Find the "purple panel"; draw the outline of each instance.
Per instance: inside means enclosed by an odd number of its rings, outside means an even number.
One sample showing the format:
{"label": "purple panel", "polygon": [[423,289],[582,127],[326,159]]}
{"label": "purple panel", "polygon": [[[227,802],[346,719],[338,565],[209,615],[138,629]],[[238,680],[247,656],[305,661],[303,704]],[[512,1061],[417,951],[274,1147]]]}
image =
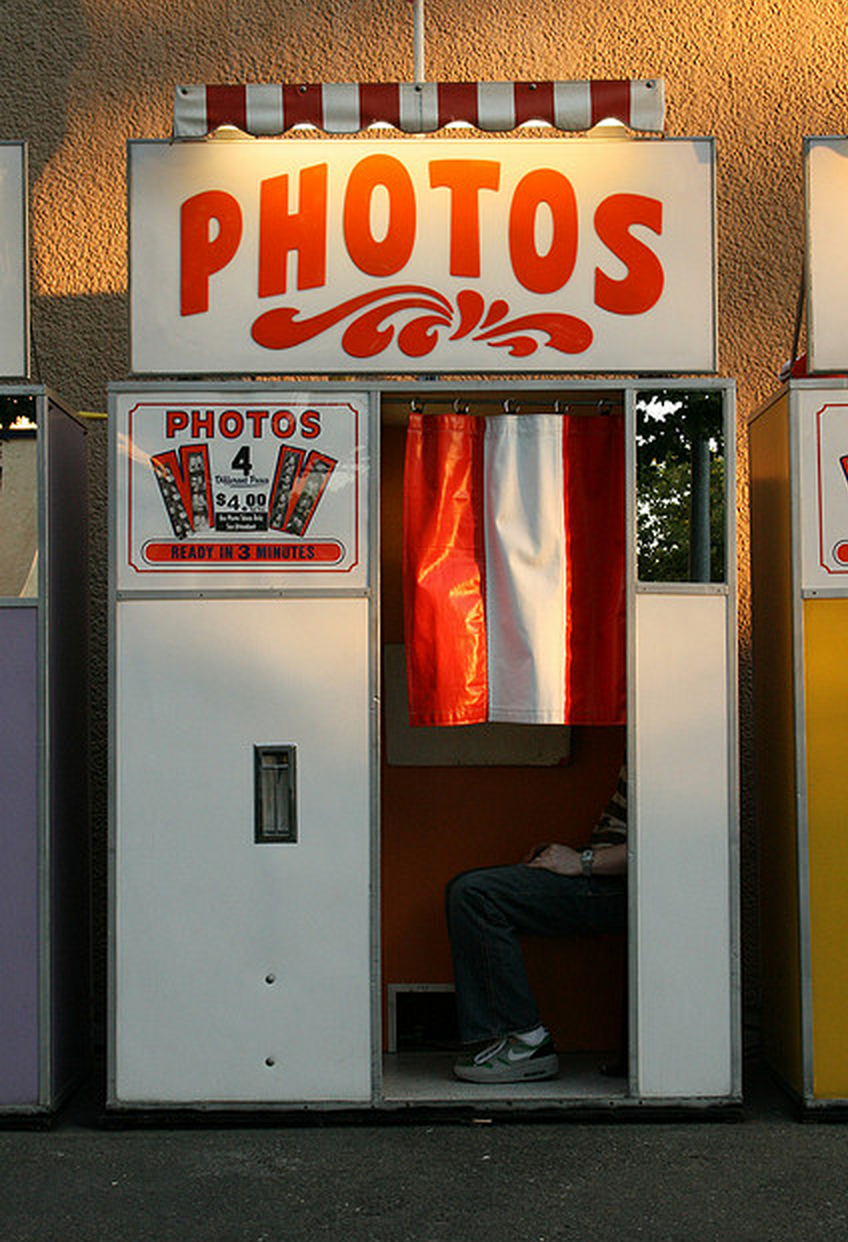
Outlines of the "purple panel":
{"label": "purple panel", "polygon": [[0,608],[0,1049],[0,1105],[39,1103],[39,1021],[38,816],[37,611],[35,607]]}

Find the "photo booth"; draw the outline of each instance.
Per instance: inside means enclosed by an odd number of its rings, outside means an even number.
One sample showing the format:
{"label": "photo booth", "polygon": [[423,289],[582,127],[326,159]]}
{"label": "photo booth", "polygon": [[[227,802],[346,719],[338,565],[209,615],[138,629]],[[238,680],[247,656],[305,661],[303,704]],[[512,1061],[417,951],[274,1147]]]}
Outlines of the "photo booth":
{"label": "photo booth", "polygon": [[4,760],[0,772],[0,976],[3,980],[3,1003],[0,1007],[0,1115],[35,1116],[52,1113],[88,1064],[91,1042],[87,780],[87,507],[86,431],[65,404],[42,384],[29,384],[29,340],[26,189],[27,167],[25,144],[4,142],[0,146],[0,222],[4,259],[0,267],[0,438],[0,724]]}
{"label": "photo booth", "polygon": [[845,170],[848,140],[836,136],[805,140],[807,357],[794,360],[783,386],[752,418],[749,425],[752,532],[752,594],[763,987],[763,1035],[766,1058],[782,1081],[809,1112],[836,1111],[848,1103],[848,1064],[844,1053],[848,1019],[841,969],[848,928],[845,915],[848,875],[838,848],[846,783],[843,758],[848,727],[848,689],[840,660],[848,633],[848,405],[845,377],[833,373],[848,370],[848,341],[843,310],[845,263],[842,243],[848,187]]}
{"label": "photo booth", "polygon": [[[475,140],[130,143],[132,380],[111,385],[112,829],[109,1106],[114,1110],[477,1107],[736,1106],[742,1093],[739,1025],[734,387],[730,381],[682,376],[716,371],[713,146],[707,141]],[[483,1088],[451,1079],[456,1030],[442,891],[457,870],[519,858],[536,839],[586,840],[626,758],[629,766],[629,935],[526,946],[534,985],[562,1053],[564,1072],[556,1081]],[[499,554],[506,601],[526,568],[544,559],[546,611],[527,611],[533,674],[508,655],[479,668],[457,615],[469,593],[461,536],[434,553],[417,540],[435,506],[478,534],[487,559],[496,543],[491,481],[510,513],[529,521],[520,555]],[[196,132],[214,130],[237,91],[179,88]],[[510,627],[488,597],[497,576],[489,559],[474,568],[490,654]],[[236,124],[268,126],[274,88],[248,91]],[[355,99],[355,130],[371,97],[365,86],[332,93],[332,128]],[[600,602],[614,548],[620,583],[609,643]],[[434,671],[461,667],[462,692],[447,702],[450,678]],[[601,1063],[624,1053],[623,1077],[602,1076]],[[578,97],[551,83],[537,101]],[[282,127],[294,96],[281,87]],[[496,96],[524,99],[516,83]]]}

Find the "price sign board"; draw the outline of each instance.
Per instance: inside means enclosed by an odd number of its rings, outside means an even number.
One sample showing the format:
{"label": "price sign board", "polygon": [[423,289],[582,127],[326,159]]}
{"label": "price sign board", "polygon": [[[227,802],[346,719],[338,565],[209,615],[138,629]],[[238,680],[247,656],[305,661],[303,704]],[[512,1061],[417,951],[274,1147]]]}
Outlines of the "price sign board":
{"label": "price sign board", "polygon": [[364,585],[367,577],[368,394],[315,392],[266,389],[144,391],[118,392],[114,408],[119,550],[118,590],[281,590],[321,584],[335,588]]}

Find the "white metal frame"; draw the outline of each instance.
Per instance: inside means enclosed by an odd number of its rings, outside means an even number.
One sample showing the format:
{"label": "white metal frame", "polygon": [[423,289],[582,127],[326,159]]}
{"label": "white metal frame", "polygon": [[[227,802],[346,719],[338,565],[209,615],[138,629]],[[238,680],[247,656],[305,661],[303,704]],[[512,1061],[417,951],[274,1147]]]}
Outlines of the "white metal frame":
{"label": "white metal frame", "polygon": [[[636,916],[636,854],[639,824],[631,821],[629,882],[630,896],[629,960],[630,964],[630,1091],[626,1099],[613,1092],[590,1100],[594,1104],[708,1107],[736,1104],[741,1100],[740,932],[738,838],[738,748],[736,586],[736,492],[735,387],[732,381],[713,378],[576,379],[566,376],[530,380],[505,376],[497,380],[367,380],[346,382],[309,380],[299,383],[217,381],[214,388],[235,394],[263,387],[295,391],[320,385],[322,392],[369,392],[372,406],[372,479],[379,480],[379,423],[381,395],[414,392],[423,399],[445,393],[485,394],[509,389],[518,398],[561,388],[570,392],[619,392],[626,404],[626,441],[628,701],[634,704],[634,621],[638,594],[726,596],[728,739],[728,862],[730,978],[729,1091],[719,1096],[642,1097],[639,1080],[638,927]],[[726,582],[719,584],[667,584],[636,582],[635,483],[635,403],[638,395],[659,389],[687,391],[705,389],[722,392],[725,412]],[[486,1097],[436,1093],[430,1100],[385,1099],[382,1076],[379,833],[380,644],[379,621],[379,486],[373,486],[369,511],[371,561],[369,586],[372,601],[370,635],[371,698],[372,814],[371,846],[372,1040],[372,1107],[398,1108],[417,1103],[494,1107],[572,1107],[587,1100],[570,1097],[566,1088],[533,1100],[516,1090],[510,1099]],[[115,1109],[127,1108],[116,1099],[114,1074],[116,1030],[115,875],[115,618],[118,599],[152,594],[144,591],[117,592],[115,578],[116,542],[116,499],[110,496],[110,580],[109,734],[112,757],[110,764],[110,922],[109,975],[110,983],[108,1104]],[[110,401],[121,392],[195,391],[199,383],[138,380],[110,386]],[[639,788],[633,730],[627,734],[632,789]],[[202,1108],[256,1108],[257,1104],[221,1103],[197,1105]],[[110,468],[115,478],[116,452],[114,437],[110,450]],[[174,1108],[173,1103],[151,1101],[144,1108]],[[350,1106],[323,1101],[305,1107],[326,1108]],[[298,1105],[259,1105],[275,1111],[306,1106]],[[217,595],[217,591],[183,592],[185,597]],[[252,592],[224,592],[228,598],[241,594],[250,597]]]}
{"label": "white metal frame", "polygon": [[[288,587],[228,590],[224,587],[169,591],[160,586],[154,589],[119,589],[117,564],[120,546],[117,497],[113,488],[109,500],[109,749],[109,923],[108,978],[111,997],[118,997],[117,922],[117,714],[117,605],[121,600],[198,599],[292,599],[299,600],[376,598],[379,568],[379,510],[372,493],[366,507],[368,535],[368,564],[365,586],[324,588],[310,583]],[[379,608],[371,606],[369,625],[369,672],[371,715],[369,732],[371,825],[370,862],[372,896],[379,881],[379,789],[374,775],[379,769],[379,700],[375,692],[379,666]],[[321,385],[322,393],[359,393],[368,397],[369,470],[379,476],[378,401],[372,384],[364,383]],[[189,395],[202,385],[189,382],[143,381],[109,385],[110,414],[122,393],[156,394],[180,392]],[[264,388],[295,393],[316,387],[312,384],[230,381],[206,382],[202,386],[234,396]],[[116,1071],[117,1005],[116,998],[108,1009],[108,1047],[107,1102],[114,1107],[123,1107],[117,1097]],[[371,995],[371,1057],[372,1105],[378,1088],[381,1063],[372,1049],[378,1046],[380,1009]],[[379,970],[379,928],[376,902],[369,895],[371,971]],[[118,465],[116,435],[111,436],[109,455],[110,478],[117,479]],[[299,1108],[304,1105],[297,1101],[287,1105],[269,1104],[269,1108]],[[171,1107],[152,1101],[144,1103],[144,1108]],[[335,1107],[323,1100],[312,1105],[317,1108]],[[256,1103],[240,1103],[236,1108],[257,1108]],[[183,1107],[210,1108],[206,1102]],[[342,1100],[337,1106],[351,1106]]]}
{"label": "white metal frame", "polygon": [[[728,747],[727,759],[730,838],[728,843],[730,915],[731,977],[730,1084],[728,1099],[740,1100],[742,1091],[741,973],[739,875],[738,745],[738,645],[737,629],[735,385],[730,381],[656,380],[645,378],[628,386],[626,448],[627,457],[628,569],[627,577],[628,623],[628,720],[633,719],[636,697],[637,602],[640,596],[656,595],[685,597],[724,596],[726,600]],[[722,392],[724,403],[725,449],[726,573],[725,583],[667,583],[641,582],[638,578],[635,520],[636,510],[636,403],[639,396],[658,389],[688,391],[706,389]],[[630,1087],[639,1096],[642,1088],[641,1075],[639,1005],[638,849],[639,819],[631,815],[628,845],[630,1002]],[[628,779],[631,790],[631,806],[638,804],[639,766],[637,761],[635,729],[628,729]],[[674,1103],[660,1097],[656,1103]]]}

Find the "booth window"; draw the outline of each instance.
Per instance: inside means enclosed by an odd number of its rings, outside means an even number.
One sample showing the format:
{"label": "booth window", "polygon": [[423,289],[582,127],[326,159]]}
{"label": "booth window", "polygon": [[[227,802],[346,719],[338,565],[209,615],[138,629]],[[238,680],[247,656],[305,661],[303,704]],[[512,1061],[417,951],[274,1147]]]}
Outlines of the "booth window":
{"label": "booth window", "polygon": [[726,579],[725,427],[722,392],[661,390],[638,393],[636,405],[637,496],[636,509],[638,577],[641,582],[676,583],[723,583]]}

